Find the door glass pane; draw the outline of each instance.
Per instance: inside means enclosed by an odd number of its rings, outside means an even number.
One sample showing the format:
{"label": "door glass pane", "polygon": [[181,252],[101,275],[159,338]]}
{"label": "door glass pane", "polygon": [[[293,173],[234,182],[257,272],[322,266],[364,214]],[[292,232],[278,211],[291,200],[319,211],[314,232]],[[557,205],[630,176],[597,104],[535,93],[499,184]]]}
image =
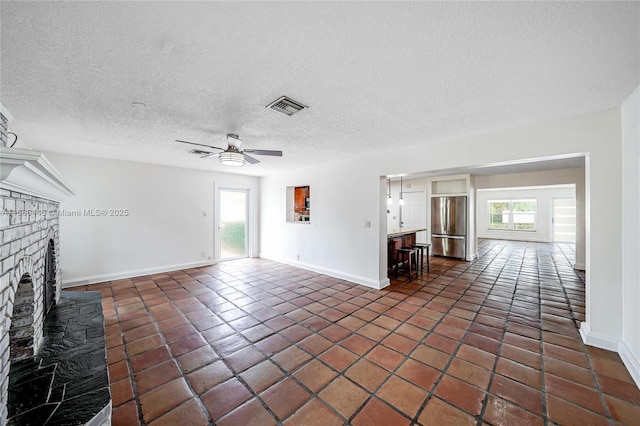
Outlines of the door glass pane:
{"label": "door glass pane", "polygon": [[560,242],[575,243],[576,235],[576,207],[575,198],[553,198],[553,241]]}
{"label": "door glass pane", "polygon": [[247,191],[220,190],[220,227],[219,231],[220,245],[220,256],[221,260],[233,258],[247,257],[247,224]]}

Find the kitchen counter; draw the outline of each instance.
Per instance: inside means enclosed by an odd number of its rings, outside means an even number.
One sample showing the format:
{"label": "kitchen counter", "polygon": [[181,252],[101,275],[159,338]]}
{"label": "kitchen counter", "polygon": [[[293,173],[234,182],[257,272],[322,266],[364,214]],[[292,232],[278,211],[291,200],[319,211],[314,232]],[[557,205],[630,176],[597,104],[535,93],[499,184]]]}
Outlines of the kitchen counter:
{"label": "kitchen counter", "polygon": [[388,233],[387,236],[389,238],[395,238],[407,235],[414,234],[418,232],[426,231],[428,229],[424,228],[418,228],[416,229],[408,229],[397,232]]}
{"label": "kitchen counter", "polygon": [[412,247],[416,242],[416,233],[426,231],[426,228],[416,228],[414,229],[406,229],[396,232],[387,233],[388,247],[387,249],[388,253],[388,276],[390,277],[393,269],[396,269],[396,275],[398,265],[395,263],[398,261],[397,254],[397,249],[404,247]]}

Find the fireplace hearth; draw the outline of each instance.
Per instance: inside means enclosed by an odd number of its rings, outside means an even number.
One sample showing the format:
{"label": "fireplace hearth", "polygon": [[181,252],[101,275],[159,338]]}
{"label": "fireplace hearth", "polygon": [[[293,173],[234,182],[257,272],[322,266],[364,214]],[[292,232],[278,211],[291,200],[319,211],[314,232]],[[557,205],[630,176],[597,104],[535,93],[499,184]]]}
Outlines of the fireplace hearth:
{"label": "fireplace hearth", "polygon": [[8,403],[8,426],[31,425],[103,425],[108,422],[111,412],[111,401],[109,387],[107,364],[105,360],[105,343],[101,297],[100,292],[83,292],[63,291],[57,304],[53,306],[44,323],[44,335],[43,342],[36,356],[12,362],[10,370],[10,389]]}

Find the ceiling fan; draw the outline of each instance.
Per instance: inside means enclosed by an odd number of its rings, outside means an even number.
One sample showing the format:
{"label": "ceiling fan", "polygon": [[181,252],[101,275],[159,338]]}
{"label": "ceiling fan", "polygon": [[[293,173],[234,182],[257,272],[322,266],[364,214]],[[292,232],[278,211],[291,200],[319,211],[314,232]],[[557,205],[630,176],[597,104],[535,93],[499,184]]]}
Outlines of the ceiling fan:
{"label": "ceiling fan", "polygon": [[200,158],[218,157],[219,162],[224,165],[237,167],[242,166],[247,162],[251,164],[255,164],[260,162],[259,160],[247,154],[249,153],[257,155],[282,156],[282,151],[277,150],[241,149],[242,140],[235,134],[227,134],[226,137],[228,145],[226,149],[208,145],[180,140],[175,140],[176,142],[212,148],[213,149],[220,150],[222,152],[213,152],[201,151],[197,153],[204,153]]}

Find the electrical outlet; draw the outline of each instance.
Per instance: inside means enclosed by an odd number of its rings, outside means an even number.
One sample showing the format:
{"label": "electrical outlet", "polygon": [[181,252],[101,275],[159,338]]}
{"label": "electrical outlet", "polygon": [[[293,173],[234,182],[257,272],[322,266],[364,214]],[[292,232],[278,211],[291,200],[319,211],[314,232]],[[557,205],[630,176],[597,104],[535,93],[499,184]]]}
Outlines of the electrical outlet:
{"label": "electrical outlet", "polygon": [[297,258],[298,262],[300,260],[300,256],[298,253]]}

